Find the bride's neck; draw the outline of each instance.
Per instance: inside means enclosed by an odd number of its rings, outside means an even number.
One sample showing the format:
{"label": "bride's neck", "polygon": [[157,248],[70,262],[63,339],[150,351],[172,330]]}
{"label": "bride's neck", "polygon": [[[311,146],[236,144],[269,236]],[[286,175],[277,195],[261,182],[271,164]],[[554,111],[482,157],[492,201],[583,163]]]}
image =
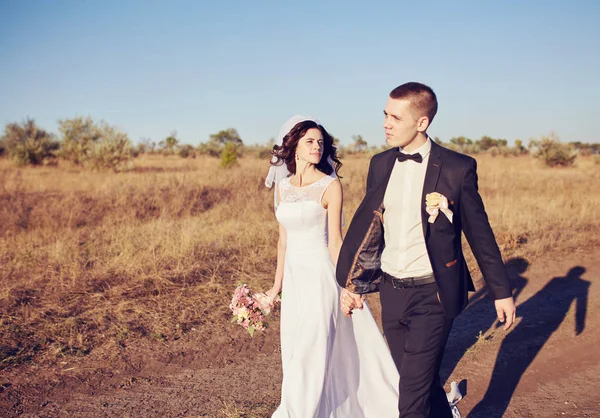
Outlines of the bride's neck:
{"label": "bride's neck", "polygon": [[298,161],[296,167],[296,171],[295,176],[299,185],[302,186],[305,182],[309,182],[317,176],[318,171],[315,165],[311,163],[303,161]]}

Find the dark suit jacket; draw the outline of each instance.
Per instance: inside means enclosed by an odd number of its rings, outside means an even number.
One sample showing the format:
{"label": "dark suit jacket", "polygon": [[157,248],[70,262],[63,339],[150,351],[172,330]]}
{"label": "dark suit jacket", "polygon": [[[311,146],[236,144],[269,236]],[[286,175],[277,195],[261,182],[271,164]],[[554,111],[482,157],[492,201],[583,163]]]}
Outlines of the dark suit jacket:
{"label": "dark suit jacket", "polygon": [[[476,161],[470,157],[442,147],[432,142],[422,195],[422,222],[425,241],[439,291],[441,303],[447,316],[453,318],[459,314],[468,302],[468,291],[473,291],[474,287],[463,255],[461,243],[461,231],[465,234],[493,298],[498,299],[512,296],[510,283],[478,189],[476,169]],[[381,278],[380,257],[383,248],[383,200],[398,148],[394,148],[376,155],[371,159],[367,181],[367,191],[350,224],[339,255],[336,274],[339,285],[357,293],[377,292]],[[447,197],[454,216],[452,224],[441,211],[434,223],[429,223],[425,203],[426,194],[437,192]]]}

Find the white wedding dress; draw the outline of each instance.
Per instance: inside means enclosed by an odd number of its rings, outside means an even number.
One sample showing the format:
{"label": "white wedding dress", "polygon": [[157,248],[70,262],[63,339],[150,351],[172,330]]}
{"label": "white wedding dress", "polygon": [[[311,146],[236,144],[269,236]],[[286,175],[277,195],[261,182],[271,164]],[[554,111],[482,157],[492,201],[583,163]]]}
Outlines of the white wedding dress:
{"label": "white wedding dress", "polygon": [[277,219],[285,227],[287,238],[281,309],[281,342],[283,377],[280,405],[272,416],[276,418],[396,418],[398,414],[398,392],[399,376],[386,343],[368,307],[354,312],[351,318],[345,317],[339,307],[340,288],[335,277],[335,267],[330,258],[327,245],[327,213],[321,204],[322,195],[335,178],[327,176],[312,184],[301,188],[291,185],[288,177],[280,182],[281,201],[276,212]]}

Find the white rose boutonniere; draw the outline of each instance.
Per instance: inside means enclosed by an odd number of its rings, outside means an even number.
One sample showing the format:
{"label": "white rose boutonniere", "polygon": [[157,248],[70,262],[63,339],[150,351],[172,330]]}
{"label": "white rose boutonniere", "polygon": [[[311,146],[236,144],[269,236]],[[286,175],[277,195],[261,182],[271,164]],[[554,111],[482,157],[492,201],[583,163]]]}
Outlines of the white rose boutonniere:
{"label": "white rose boutonniere", "polygon": [[448,200],[445,196],[437,192],[433,192],[426,195],[426,210],[429,215],[428,222],[430,223],[434,223],[440,211],[446,216],[451,224],[453,220],[453,212],[449,209],[449,205]]}

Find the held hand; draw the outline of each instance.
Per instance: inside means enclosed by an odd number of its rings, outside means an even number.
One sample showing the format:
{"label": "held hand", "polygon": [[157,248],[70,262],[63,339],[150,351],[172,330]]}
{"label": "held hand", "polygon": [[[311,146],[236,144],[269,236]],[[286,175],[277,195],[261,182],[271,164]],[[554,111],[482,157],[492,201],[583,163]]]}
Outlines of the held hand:
{"label": "held hand", "polygon": [[341,296],[340,299],[340,308],[344,315],[350,318],[352,314],[352,310],[356,307],[355,304],[354,299],[349,296]]}
{"label": "held hand", "polygon": [[340,307],[345,316],[350,317],[353,309],[363,309],[364,296],[352,293],[345,289],[342,289],[340,296]]}
{"label": "held hand", "polygon": [[498,320],[504,324],[503,330],[507,330],[511,327],[515,320],[516,314],[516,310],[513,298],[509,297],[507,298],[495,300],[495,305],[497,313]]}

